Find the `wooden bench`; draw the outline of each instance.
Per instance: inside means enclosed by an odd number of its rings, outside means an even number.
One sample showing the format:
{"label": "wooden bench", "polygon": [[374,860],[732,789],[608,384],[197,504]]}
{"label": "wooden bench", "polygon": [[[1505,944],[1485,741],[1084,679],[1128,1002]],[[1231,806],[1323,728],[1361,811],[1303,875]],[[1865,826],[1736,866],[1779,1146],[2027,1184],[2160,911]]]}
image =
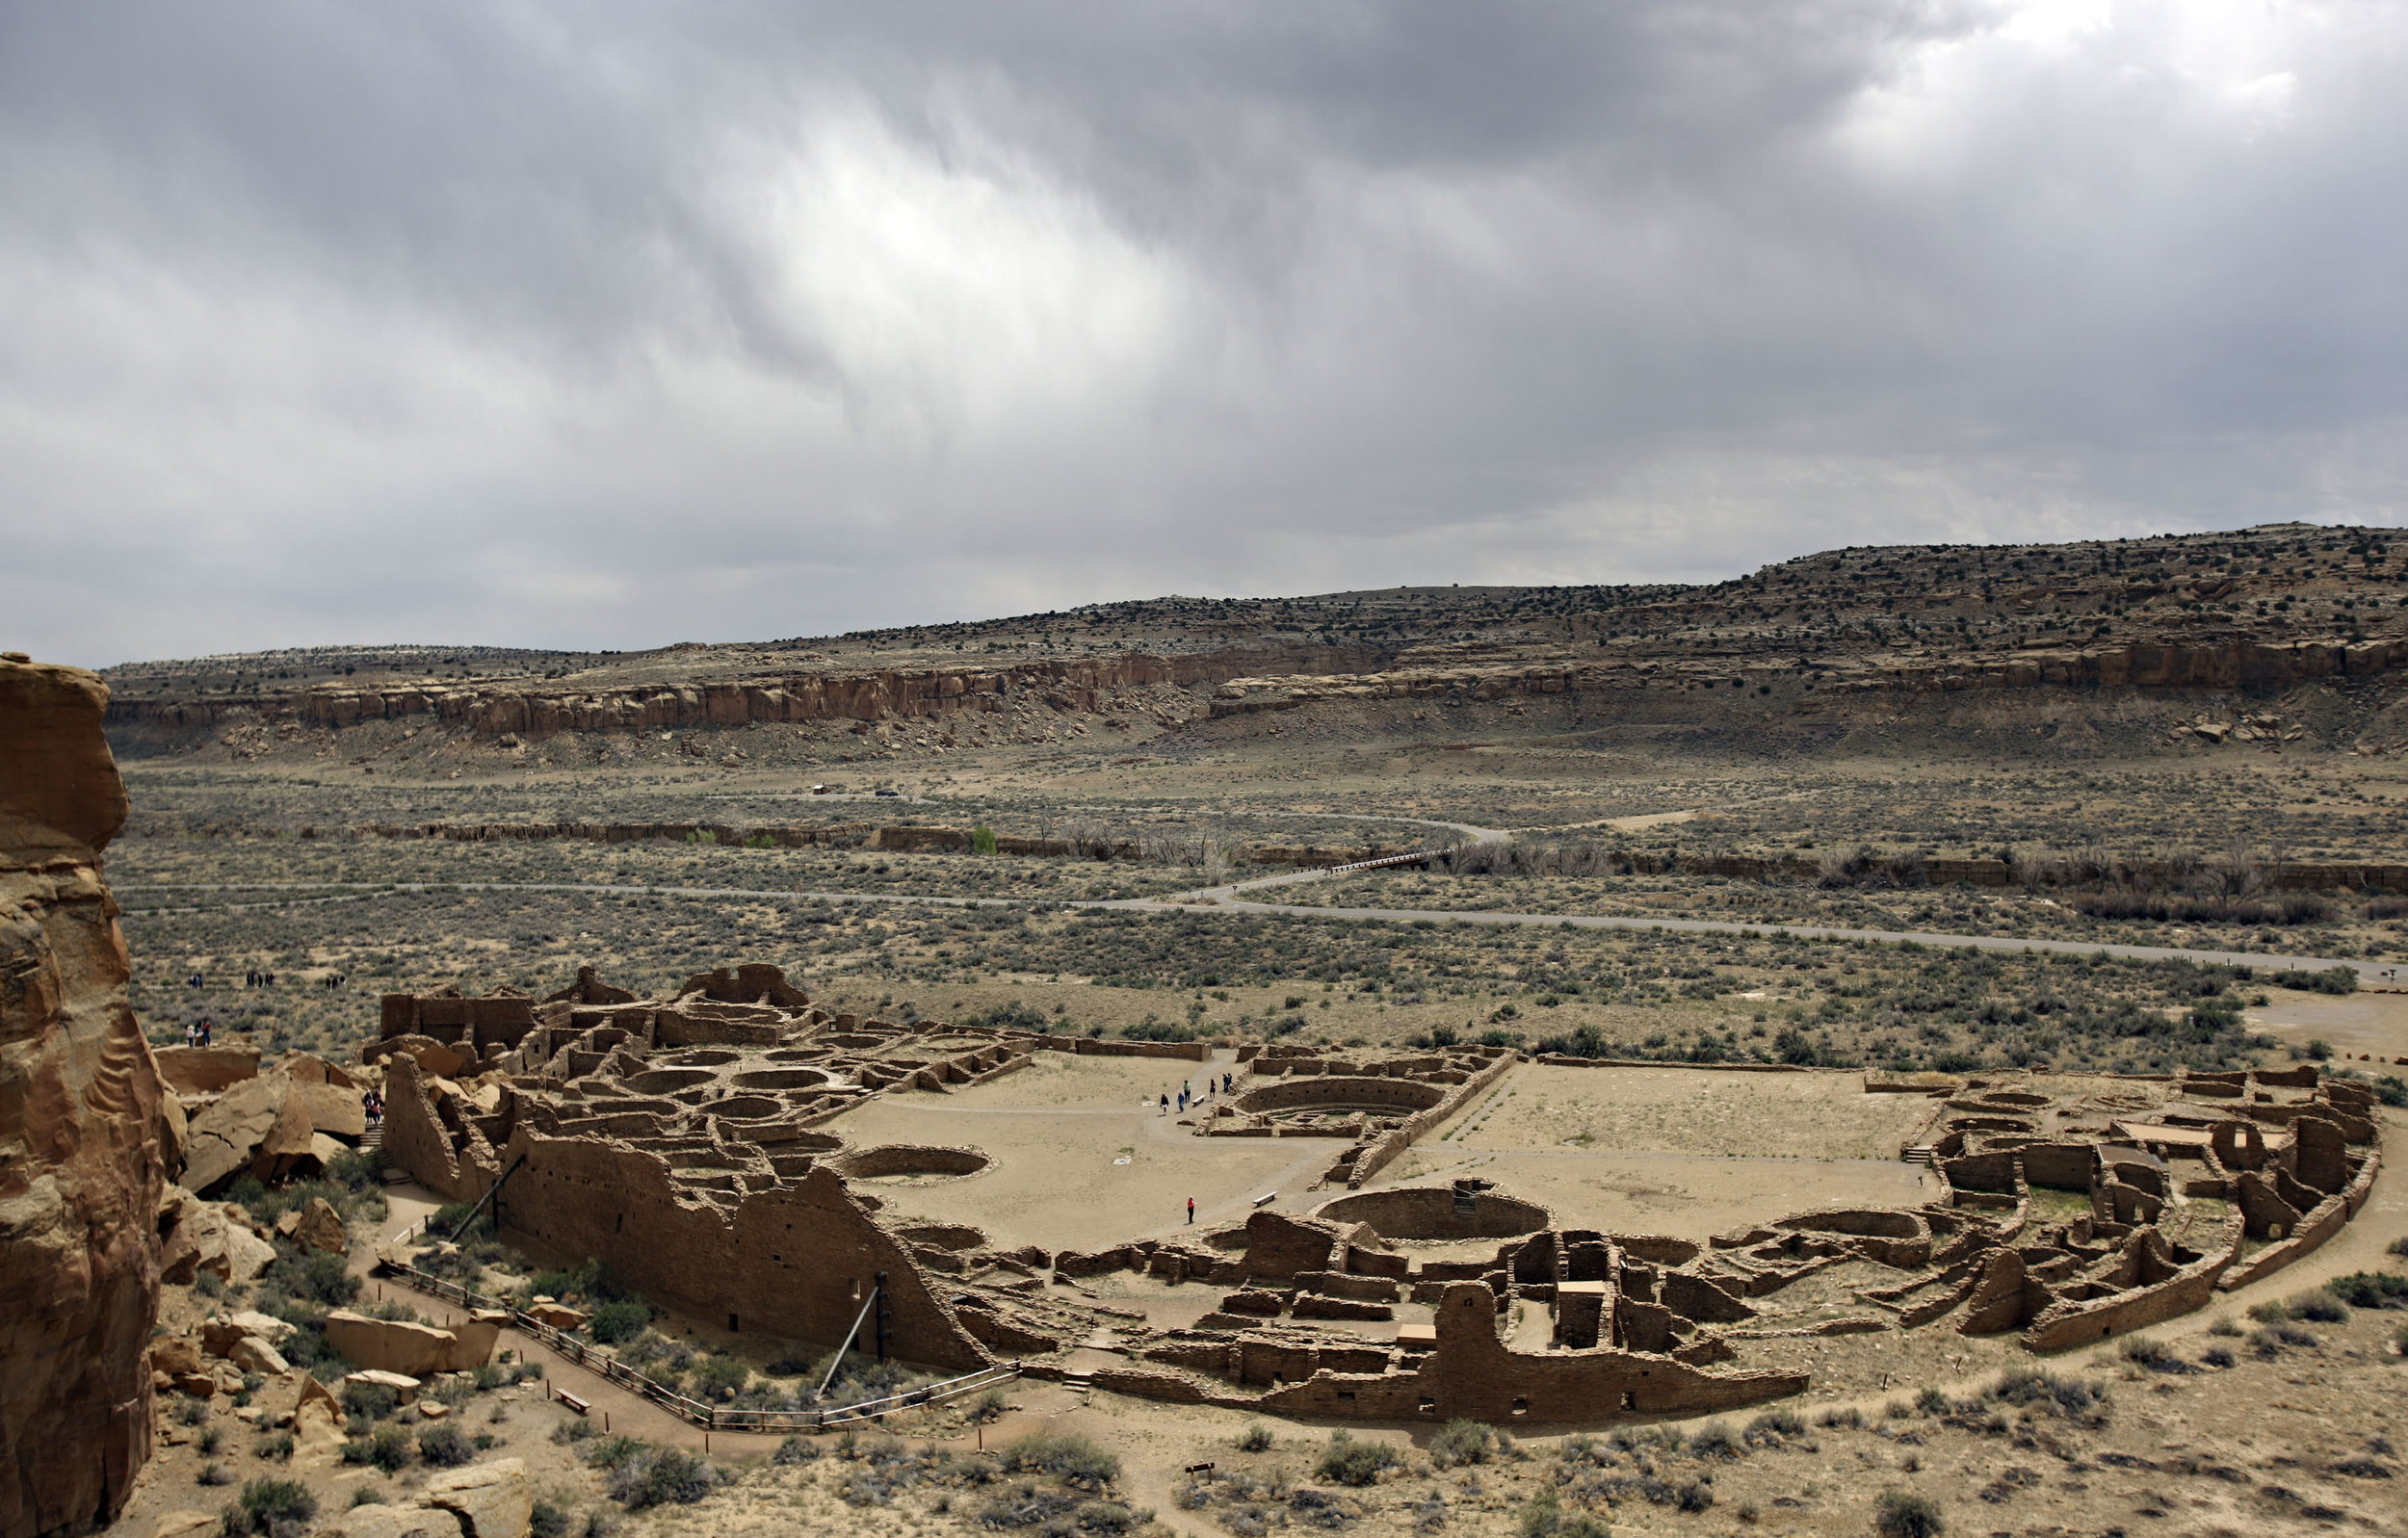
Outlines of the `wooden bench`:
{"label": "wooden bench", "polygon": [[588,1415],[590,1408],[590,1402],[563,1390],[558,1392],[558,1400],[582,1417]]}
{"label": "wooden bench", "polygon": [[1264,1193],[1254,1198],[1251,1205],[1259,1210],[1277,1198],[1279,1192],[1275,1189]]}

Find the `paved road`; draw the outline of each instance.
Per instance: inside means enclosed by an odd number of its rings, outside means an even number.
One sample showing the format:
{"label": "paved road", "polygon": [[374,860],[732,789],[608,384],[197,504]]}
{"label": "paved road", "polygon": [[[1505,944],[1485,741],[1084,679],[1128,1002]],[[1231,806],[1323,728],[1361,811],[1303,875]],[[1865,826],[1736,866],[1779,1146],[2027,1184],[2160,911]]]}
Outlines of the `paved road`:
{"label": "paved road", "polygon": [[[625,884],[502,882],[409,882],[153,883],[117,887],[118,898],[175,892],[280,894],[258,901],[206,903],[205,911],[231,911],[367,899],[392,893],[522,892],[675,897],[709,899],[922,904],[961,907],[1071,907],[1156,913],[1230,912],[1346,921],[1431,922],[1493,925],[1545,926],[1849,940],[2015,952],[2031,951],[2147,960],[2178,959],[2247,966],[2263,971],[2319,971],[2347,966],[2369,986],[2394,985],[2400,964],[2341,958],[2029,938],[1850,928],[1821,925],[1573,914],[1343,907],[1259,902],[1235,894],[1326,878],[1321,872],[1301,872],[1168,898],[1073,902],[1022,898],[969,898],[842,891]],[[131,909],[135,913],[203,912],[204,904]]]}

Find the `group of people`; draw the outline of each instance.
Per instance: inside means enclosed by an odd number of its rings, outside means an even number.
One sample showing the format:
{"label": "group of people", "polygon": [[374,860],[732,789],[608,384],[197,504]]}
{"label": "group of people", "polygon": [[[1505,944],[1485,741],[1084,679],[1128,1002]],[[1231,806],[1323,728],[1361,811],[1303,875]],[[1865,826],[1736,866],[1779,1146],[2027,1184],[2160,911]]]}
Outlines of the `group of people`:
{"label": "group of people", "polygon": [[383,1104],[380,1092],[373,1087],[364,1091],[362,1097],[362,1105],[368,1124],[374,1126],[380,1122],[383,1108]]}
{"label": "group of people", "polygon": [[[1225,1073],[1218,1076],[1217,1084],[1213,1077],[1208,1076],[1204,1091],[1200,1095],[1192,1089],[1191,1081],[1184,1081],[1177,1094],[1177,1110],[1183,1115],[1191,1105],[1215,1092],[1216,1088],[1222,1093],[1229,1092],[1234,1082],[1234,1075]],[[1168,1115],[1172,1108],[1172,1096],[1166,1092],[1160,1097],[1160,1114]]]}
{"label": "group of people", "polygon": [[185,1031],[185,1045],[189,1048],[205,1048],[211,1045],[214,1030],[214,1020],[205,1017],[196,1022],[188,1023]]}
{"label": "group of people", "polygon": [[275,983],[275,976],[273,972],[255,970],[247,974],[244,985],[249,988],[272,987]]}

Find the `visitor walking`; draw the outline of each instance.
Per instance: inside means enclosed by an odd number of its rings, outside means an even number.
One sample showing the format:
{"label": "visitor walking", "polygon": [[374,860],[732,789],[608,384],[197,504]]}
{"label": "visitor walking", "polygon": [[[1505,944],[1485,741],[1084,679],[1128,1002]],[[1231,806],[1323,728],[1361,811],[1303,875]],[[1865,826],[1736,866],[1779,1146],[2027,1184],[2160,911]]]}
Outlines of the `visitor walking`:
{"label": "visitor walking", "polygon": [[1194,1223],[1195,1202],[1193,1197],[1190,1196],[1187,1200],[1187,1222],[1191,1225]]}
{"label": "visitor walking", "polygon": [[1161,1098],[1161,1105],[1160,1113],[1166,1116],[1169,1111],[1169,1097],[1165,1092]]}

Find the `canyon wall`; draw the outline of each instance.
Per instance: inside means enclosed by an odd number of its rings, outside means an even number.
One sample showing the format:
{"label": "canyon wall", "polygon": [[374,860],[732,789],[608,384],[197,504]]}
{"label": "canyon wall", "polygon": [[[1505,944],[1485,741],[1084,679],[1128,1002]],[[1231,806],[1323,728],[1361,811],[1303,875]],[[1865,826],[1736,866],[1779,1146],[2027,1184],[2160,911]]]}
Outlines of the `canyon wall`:
{"label": "canyon wall", "polygon": [[1218,684],[1210,710],[1215,717],[1286,710],[1329,700],[1498,699],[1671,687],[1755,687],[1817,676],[1826,691],[1940,691],[2069,688],[2269,690],[2328,677],[2372,675],[2408,667],[2408,639],[2264,641],[2244,639],[2216,643],[2115,645],[1954,657],[1795,658],[1741,653],[1687,658],[1625,658],[1401,669],[1365,674],[1303,677],[1235,677]]}
{"label": "canyon wall", "polygon": [[151,1376],[145,1351],[158,1305],[160,1267],[155,1217],[163,1190],[163,1083],[126,999],[129,961],[98,853],[125,823],[127,797],[101,730],[108,691],[92,673],[0,659],[0,1538],[43,1538],[90,1531],[117,1516],[152,1444]]}
{"label": "canyon wall", "polygon": [[1137,653],[1088,660],[1048,660],[1008,665],[844,672],[801,670],[754,679],[588,687],[465,683],[456,688],[398,685],[360,689],[319,687],[292,692],[270,691],[215,697],[120,700],[110,706],[109,724],[180,728],[205,726],[237,715],[288,714],[308,725],[340,729],[368,721],[426,717],[485,734],[661,729],[756,722],[870,721],[968,711],[1001,711],[1015,696],[1031,696],[1057,710],[1094,713],[1110,691],[1162,684],[1183,687],[1209,685],[1269,667],[1299,674],[1381,665],[1386,655],[1364,647],[1247,648],[1168,656]]}

